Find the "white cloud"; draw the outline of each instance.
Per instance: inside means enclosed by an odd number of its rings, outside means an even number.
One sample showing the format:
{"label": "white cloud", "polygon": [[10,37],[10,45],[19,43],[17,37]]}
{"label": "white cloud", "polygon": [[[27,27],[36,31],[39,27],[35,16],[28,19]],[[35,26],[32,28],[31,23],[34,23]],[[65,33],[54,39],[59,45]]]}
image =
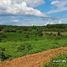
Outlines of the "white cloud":
{"label": "white cloud", "polygon": [[44,3],[44,0],[13,0],[14,3],[22,3],[20,2],[24,1],[30,6],[34,6],[32,7],[37,6]]}
{"label": "white cloud", "polygon": [[11,0],[0,0],[0,7],[6,7],[10,5],[11,4]]}
{"label": "white cloud", "polygon": [[8,3],[17,4],[15,3],[20,4],[24,1],[25,2],[30,6],[36,6],[44,3],[44,0],[0,0],[0,4],[10,4]]}
{"label": "white cloud", "polygon": [[61,3],[61,1],[55,0],[57,1],[53,1],[52,0],[51,5],[58,7],[60,7],[64,5],[65,4]]}
{"label": "white cloud", "polygon": [[[33,15],[40,16],[44,16],[44,14],[40,11],[36,9],[35,9],[32,7],[30,7],[34,4],[35,5],[36,4],[37,5],[38,3],[39,5],[42,0],[18,0],[20,1],[16,0],[12,1],[13,0],[0,0],[0,14],[1,12],[4,13],[2,12],[6,13],[4,12],[14,14],[19,14],[24,15],[22,14],[29,15]],[[30,6],[27,5],[31,4],[30,5]]]}
{"label": "white cloud", "polygon": [[67,7],[62,7],[64,8],[59,8],[55,10],[51,10],[47,12],[47,14],[51,14],[60,12],[67,11]]}
{"label": "white cloud", "polygon": [[51,4],[52,5],[58,7],[65,7],[63,6],[67,5],[67,0],[54,0],[56,1],[52,1]]}
{"label": "white cloud", "polygon": [[62,24],[62,20],[58,20],[60,21],[57,23]]}
{"label": "white cloud", "polygon": [[67,0],[53,0],[51,3],[52,6],[56,7],[56,9],[51,10],[46,13],[48,14],[56,13],[60,12],[67,11],[67,6],[66,6],[67,4]]}

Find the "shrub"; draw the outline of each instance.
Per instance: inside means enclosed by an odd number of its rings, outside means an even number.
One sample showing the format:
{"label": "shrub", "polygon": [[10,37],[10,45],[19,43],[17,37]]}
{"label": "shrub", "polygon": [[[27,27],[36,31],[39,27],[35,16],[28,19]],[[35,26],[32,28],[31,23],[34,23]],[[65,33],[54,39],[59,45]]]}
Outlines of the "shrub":
{"label": "shrub", "polygon": [[55,57],[48,63],[43,66],[45,67],[67,67],[67,55],[65,55],[61,54],[61,55]]}
{"label": "shrub", "polygon": [[3,60],[9,59],[10,55],[7,55],[5,52],[5,48],[1,48],[0,46],[0,61],[5,61]]}
{"label": "shrub", "polygon": [[18,48],[18,51],[23,52],[25,54],[27,54],[32,48],[31,44],[27,43],[23,43],[25,44],[21,44]]}
{"label": "shrub", "polygon": [[57,35],[60,36],[61,36],[61,32],[58,32]]}
{"label": "shrub", "polygon": [[0,31],[0,43],[5,37],[6,39],[6,37],[5,33],[1,33]]}

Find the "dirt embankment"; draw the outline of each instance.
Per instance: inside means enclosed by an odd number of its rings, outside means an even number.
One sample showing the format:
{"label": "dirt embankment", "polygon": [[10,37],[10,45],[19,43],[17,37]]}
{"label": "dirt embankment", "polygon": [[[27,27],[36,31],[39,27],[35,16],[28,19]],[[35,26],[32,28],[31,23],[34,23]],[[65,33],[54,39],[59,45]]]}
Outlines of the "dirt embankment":
{"label": "dirt embankment", "polygon": [[38,53],[30,55],[25,56],[23,57],[17,58],[13,60],[9,61],[7,61],[0,63],[0,67],[39,67],[37,66],[42,67],[44,66],[42,66],[44,62],[45,63],[46,63],[50,61],[50,59],[59,54],[67,54],[67,47],[62,47],[60,48],[52,49]]}

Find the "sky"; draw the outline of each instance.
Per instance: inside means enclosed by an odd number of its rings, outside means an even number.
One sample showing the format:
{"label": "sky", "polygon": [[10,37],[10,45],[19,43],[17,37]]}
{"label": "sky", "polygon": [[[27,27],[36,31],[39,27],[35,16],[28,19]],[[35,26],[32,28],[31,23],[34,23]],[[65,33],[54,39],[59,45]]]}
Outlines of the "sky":
{"label": "sky", "polygon": [[0,25],[13,25],[24,26],[22,25],[26,26],[33,25],[38,25],[39,27],[39,25],[54,24],[59,24],[64,23],[62,24],[67,24],[67,0],[0,0]]}

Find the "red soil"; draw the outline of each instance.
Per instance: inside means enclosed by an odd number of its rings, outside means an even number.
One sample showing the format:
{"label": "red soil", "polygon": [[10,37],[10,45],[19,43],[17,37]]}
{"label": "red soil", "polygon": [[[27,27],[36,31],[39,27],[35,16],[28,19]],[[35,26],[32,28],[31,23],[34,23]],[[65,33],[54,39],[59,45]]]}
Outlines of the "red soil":
{"label": "red soil", "polygon": [[59,54],[67,54],[67,47],[62,47],[60,48],[52,49],[38,53],[30,55],[29,55],[22,57],[14,59],[14,60],[2,62],[0,63],[0,67],[39,67],[37,66],[42,67],[44,66],[41,66],[45,63],[46,63],[50,61],[50,59]]}

